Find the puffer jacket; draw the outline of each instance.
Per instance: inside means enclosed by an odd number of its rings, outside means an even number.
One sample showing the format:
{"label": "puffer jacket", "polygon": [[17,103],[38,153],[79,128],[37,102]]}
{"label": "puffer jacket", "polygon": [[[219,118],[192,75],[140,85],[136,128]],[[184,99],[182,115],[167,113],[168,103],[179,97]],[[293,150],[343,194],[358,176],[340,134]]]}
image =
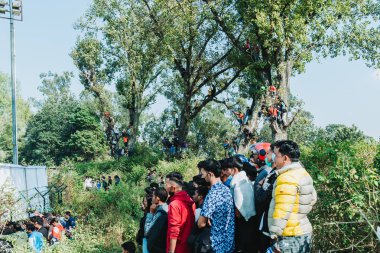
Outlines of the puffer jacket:
{"label": "puffer jacket", "polygon": [[307,217],[307,215],[311,210],[317,199],[317,195],[313,185],[313,181],[310,175],[300,163],[296,162],[288,165],[276,171],[278,176],[274,186],[268,216],[268,224],[271,235],[284,236],[299,236],[312,233],[312,227]]}

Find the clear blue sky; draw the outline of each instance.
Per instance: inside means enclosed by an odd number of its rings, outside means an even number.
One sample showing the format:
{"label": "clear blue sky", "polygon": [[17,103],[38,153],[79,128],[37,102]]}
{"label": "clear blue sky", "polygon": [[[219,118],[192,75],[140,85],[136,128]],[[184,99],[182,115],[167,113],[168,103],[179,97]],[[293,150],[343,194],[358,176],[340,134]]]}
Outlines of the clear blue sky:
{"label": "clear blue sky", "polygon": [[[376,101],[380,98],[380,72],[367,68],[362,61],[349,62],[347,58],[341,57],[334,59],[327,59],[320,62],[313,62],[308,65],[305,73],[291,79],[291,88],[293,93],[305,101],[305,109],[311,112],[315,117],[315,123],[322,127],[332,123],[340,123],[348,125],[355,124],[368,135],[379,138],[380,134],[380,118]],[[63,1],[51,0],[35,0],[33,1],[24,1],[24,21],[16,23],[16,59],[17,79],[20,83],[23,97],[40,97],[37,87],[39,83],[39,74],[48,71],[60,73],[64,70],[77,72],[69,54],[74,45],[78,32],[73,29],[73,23],[85,12],[92,0],[67,0]],[[9,24],[8,20],[0,19],[0,71],[10,73]],[[73,90],[77,93],[82,89],[77,77],[73,84]],[[162,106],[154,105],[151,111],[158,112]],[[158,102],[165,103],[161,98]]]}

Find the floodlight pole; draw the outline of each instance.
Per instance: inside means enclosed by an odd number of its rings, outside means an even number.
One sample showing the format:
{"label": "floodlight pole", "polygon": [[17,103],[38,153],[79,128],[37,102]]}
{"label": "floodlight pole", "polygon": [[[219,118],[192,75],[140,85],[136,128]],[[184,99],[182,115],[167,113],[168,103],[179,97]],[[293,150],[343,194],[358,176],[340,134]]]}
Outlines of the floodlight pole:
{"label": "floodlight pole", "polygon": [[18,164],[18,152],[17,131],[17,113],[16,82],[16,78],[15,57],[15,44],[13,12],[12,3],[13,5],[12,0],[9,0],[10,12],[10,33],[11,55],[11,76],[12,98],[12,129],[13,151],[13,164]]}

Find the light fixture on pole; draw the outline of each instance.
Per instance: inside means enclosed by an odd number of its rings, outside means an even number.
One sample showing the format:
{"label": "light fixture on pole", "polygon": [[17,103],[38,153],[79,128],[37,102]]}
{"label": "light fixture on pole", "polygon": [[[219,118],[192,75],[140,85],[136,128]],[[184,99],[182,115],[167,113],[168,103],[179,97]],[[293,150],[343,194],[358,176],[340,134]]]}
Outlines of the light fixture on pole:
{"label": "light fixture on pole", "polygon": [[[22,4],[22,0],[9,0],[7,4],[4,0],[0,0],[0,18],[6,19],[10,19],[10,33],[11,55],[11,76],[12,98],[12,131],[13,153],[13,164],[18,164],[18,153],[17,132],[17,119],[16,88],[16,73],[15,64],[14,27],[14,21],[22,21],[23,19]],[[6,14],[9,13],[9,16]]]}

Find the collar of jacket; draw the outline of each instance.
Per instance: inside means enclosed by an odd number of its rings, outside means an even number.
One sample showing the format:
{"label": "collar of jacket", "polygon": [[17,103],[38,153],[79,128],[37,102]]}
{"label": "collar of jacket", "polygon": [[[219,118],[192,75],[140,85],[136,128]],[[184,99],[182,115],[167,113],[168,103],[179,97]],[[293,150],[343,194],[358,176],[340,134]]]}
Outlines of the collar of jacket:
{"label": "collar of jacket", "polygon": [[288,171],[303,168],[303,166],[299,163],[301,162],[292,162],[292,163],[287,165],[276,171],[276,174],[279,175],[280,175]]}
{"label": "collar of jacket", "polygon": [[162,211],[168,212],[168,206],[165,202],[164,204],[158,205],[157,211],[160,210],[164,210]]}

